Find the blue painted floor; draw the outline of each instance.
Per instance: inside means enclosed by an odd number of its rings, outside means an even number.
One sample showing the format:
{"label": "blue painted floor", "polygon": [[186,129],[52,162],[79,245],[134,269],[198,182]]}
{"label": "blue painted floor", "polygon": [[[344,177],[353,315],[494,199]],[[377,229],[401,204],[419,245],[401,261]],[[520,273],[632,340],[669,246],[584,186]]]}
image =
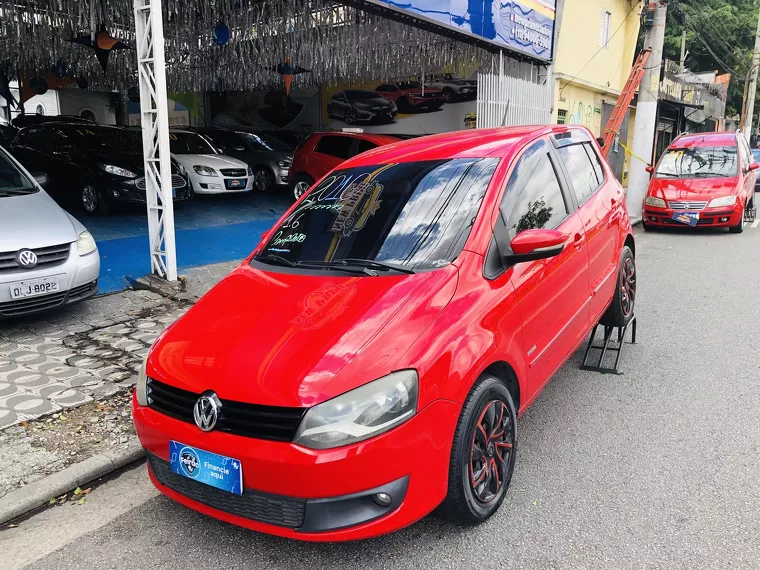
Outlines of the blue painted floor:
{"label": "blue painted floor", "polygon": [[[198,197],[185,205],[184,209],[175,211],[175,226],[178,268],[183,269],[245,258],[258,242],[262,233],[270,228],[274,223],[292,203],[292,196],[287,192],[277,192],[270,194],[249,193],[244,195]],[[151,272],[147,220],[144,209],[136,207],[101,218],[89,218],[82,216],[80,211],[75,213],[95,237],[101,256],[101,271],[99,281],[100,294],[126,289],[129,278],[135,279]]]}

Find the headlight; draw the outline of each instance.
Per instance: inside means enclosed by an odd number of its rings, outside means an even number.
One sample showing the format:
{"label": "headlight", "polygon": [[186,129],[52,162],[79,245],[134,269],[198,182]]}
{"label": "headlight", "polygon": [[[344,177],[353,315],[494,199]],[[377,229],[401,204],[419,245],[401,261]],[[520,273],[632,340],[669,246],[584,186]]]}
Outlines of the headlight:
{"label": "headlight", "polygon": [[93,237],[89,231],[85,231],[80,233],[78,238],[77,245],[77,250],[79,255],[82,256],[89,254],[96,251],[97,247],[96,243]]}
{"label": "headlight", "polygon": [[148,356],[146,355],[143,361],[139,372],[135,390],[136,392],[136,397],[137,401],[140,406],[148,406],[147,387],[147,360]]}
{"label": "headlight", "polygon": [[737,198],[734,194],[730,196],[727,196],[716,198],[710,201],[708,207],[717,207],[732,206],[736,204]]}
{"label": "headlight", "polygon": [[403,370],[384,377],[309,409],[305,415],[298,429],[294,443],[313,449],[325,449],[348,445],[379,435],[406,421],[416,413],[418,394],[418,376],[415,370]]}
{"label": "headlight", "polygon": [[650,206],[662,208],[667,208],[666,203],[663,199],[651,196],[646,196],[645,201],[645,205]]}
{"label": "headlight", "polygon": [[218,176],[216,172],[213,168],[201,165],[194,165],[193,168],[195,172],[199,175],[204,176]]}
{"label": "headlight", "polygon": [[289,160],[279,160],[277,165],[281,168],[285,169],[289,169],[293,163]]}
{"label": "headlight", "polygon": [[247,169],[247,175],[249,176],[253,176],[253,169],[249,166]]}
{"label": "headlight", "polygon": [[104,164],[100,166],[104,171],[113,175],[128,178],[134,178],[138,176],[131,171],[114,165]]}
{"label": "headlight", "polygon": [[184,176],[186,175],[186,168],[180,163],[176,163],[178,168],[179,173]]}

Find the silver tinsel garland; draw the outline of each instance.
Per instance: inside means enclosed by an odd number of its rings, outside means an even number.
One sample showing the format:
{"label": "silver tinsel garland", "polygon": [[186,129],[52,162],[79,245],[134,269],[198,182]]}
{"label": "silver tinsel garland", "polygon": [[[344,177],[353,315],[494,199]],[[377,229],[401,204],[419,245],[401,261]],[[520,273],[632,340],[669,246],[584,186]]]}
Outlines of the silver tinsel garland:
{"label": "silver tinsel garland", "polygon": [[[281,78],[271,69],[289,58],[292,64],[312,71],[295,76],[294,85],[313,85],[409,78],[455,65],[473,68],[491,64],[492,55],[484,50],[409,26],[398,23],[326,0],[289,0],[267,1],[237,0],[163,0],[164,31],[168,89],[173,92],[200,91],[248,90],[281,84]],[[132,0],[0,0],[0,63],[12,78],[22,75],[46,75],[57,61],[64,60],[73,76],[86,78],[93,89],[123,91],[137,83],[134,49],[111,52],[107,73],[103,73],[92,50],[67,41],[78,35],[92,33],[104,25],[112,36],[135,46],[133,4]],[[221,22],[231,30],[229,42],[219,47],[213,40],[214,27]]]}

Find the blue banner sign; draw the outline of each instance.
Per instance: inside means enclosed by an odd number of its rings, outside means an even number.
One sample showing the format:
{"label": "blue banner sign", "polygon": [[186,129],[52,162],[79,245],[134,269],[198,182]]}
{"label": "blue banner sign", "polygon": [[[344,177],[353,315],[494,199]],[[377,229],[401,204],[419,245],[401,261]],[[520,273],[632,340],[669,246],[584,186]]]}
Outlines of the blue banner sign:
{"label": "blue banner sign", "polygon": [[242,468],[239,460],[212,453],[174,441],[170,441],[170,464],[173,472],[196,481],[236,494],[242,495]]}
{"label": "blue banner sign", "polygon": [[364,0],[370,3],[410,14],[419,18],[429,20],[457,31],[484,39],[504,48],[542,60],[549,61],[552,57],[556,0]]}

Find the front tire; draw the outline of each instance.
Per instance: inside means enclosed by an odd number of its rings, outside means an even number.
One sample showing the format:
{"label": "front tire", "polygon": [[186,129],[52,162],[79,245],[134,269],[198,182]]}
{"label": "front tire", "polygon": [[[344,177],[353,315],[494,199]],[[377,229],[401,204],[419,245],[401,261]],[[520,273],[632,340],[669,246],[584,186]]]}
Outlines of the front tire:
{"label": "front tire", "polygon": [[600,320],[600,324],[605,326],[622,327],[628,324],[634,315],[637,279],[634,254],[627,244],[623,249],[621,256],[621,260],[613,298],[611,304]]}
{"label": "front tire", "polygon": [[447,497],[437,512],[446,518],[461,524],[473,525],[483,523],[496,512],[503,501],[510,483],[515,464],[517,439],[516,410],[510,392],[498,378],[484,374],[473,387],[463,407],[454,436],[450,460]]}
{"label": "front tire", "polygon": [[274,184],[274,176],[270,170],[265,167],[260,167],[255,170],[253,177],[255,179],[253,184],[256,189],[261,192],[267,192],[271,190]]}
{"label": "front tire", "polygon": [[298,173],[294,178],[292,187],[295,199],[297,200],[314,184],[314,180],[308,175],[303,173]]}
{"label": "front tire", "polygon": [[91,184],[84,184],[80,193],[81,204],[86,214],[92,216],[97,216],[101,217],[107,215],[111,207],[101,191]]}

